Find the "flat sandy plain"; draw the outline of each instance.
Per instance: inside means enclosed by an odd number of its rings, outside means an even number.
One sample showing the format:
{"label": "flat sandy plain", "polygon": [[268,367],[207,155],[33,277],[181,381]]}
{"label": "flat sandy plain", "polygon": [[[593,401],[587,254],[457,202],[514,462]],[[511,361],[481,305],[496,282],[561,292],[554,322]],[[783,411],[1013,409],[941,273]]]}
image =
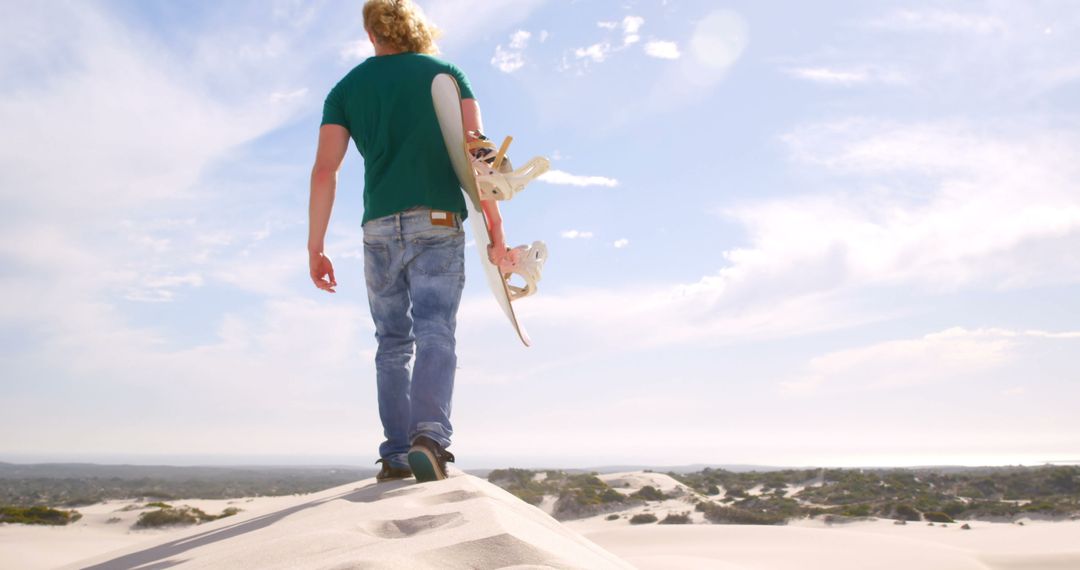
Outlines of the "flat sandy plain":
{"label": "flat sandy plain", "polygon": [[[688,503],[675,500],[653,503],[620,513],[615,521],[604,515],[559,524],[542,509],[529,506],[488,482],[459,472],[446,481],[417,485],[409,481],[379,484],[369,479],[308,495],[171,502],[196,507],[213,514],[232,506],[242,509],[239,515],[193,527],[133,531],[131,527],[141,510],[129,508],[135,501],[111,501],[78,509],[84,518],[66,527],[0,525],[0,568],[35,570],[47,568],[129,568],[147,564],[183,568],[349,568],[358,563],[371,568],[490,568],[515,567],[680,569],[691,568],[774,570],[788,569],[1055,570],[1080,570],[1080,522],[1025,521],[1025,525],[971,521],[971,529],[922,523],[895,524],[890,519],[827,525],[817,520],[800,520],[784,526],[715,525],[704,523],[696,512],[688,525],[629,525],[629,516],[647,510],[660,516],[690,510]],[[669,492],[679,484],[663,474],[638,472],[601,476],[628,493],[648,484]]]}

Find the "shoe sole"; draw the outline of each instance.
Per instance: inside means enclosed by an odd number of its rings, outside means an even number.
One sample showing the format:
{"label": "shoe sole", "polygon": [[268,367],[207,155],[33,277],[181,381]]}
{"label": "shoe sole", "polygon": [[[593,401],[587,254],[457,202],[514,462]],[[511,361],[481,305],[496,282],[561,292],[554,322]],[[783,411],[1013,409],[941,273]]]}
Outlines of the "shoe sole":
{"label": "shoe sole", "polygon": [[415,477],[417,482],[428,482],[446,479],[446,475],[439,467],[438,462],[433,453],[424,447],[416,446],[409,451],[408,456],[408,461]]}

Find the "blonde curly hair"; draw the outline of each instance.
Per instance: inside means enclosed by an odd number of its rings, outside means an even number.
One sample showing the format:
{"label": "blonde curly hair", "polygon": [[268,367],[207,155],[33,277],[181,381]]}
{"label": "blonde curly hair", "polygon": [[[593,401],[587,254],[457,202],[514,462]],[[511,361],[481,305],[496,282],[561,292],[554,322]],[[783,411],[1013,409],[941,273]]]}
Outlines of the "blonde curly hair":
{"label": "blonde curly hair", "polygon": [[434,41],[440,36],[440,31],[428,22],[421,8],[408,0],[368,0],[363,7],[364,28],[372,34],[377,42],[402,51],[430,54],[438,54],[438,49]]}

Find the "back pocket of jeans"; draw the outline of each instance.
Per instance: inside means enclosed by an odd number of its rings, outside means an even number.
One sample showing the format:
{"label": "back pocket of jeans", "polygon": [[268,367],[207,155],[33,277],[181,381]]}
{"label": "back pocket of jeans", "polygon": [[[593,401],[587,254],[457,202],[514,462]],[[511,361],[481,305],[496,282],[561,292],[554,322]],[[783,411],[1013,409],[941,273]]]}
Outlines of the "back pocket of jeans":
{"label": "back pocket of jeans", "polygon": [[381,243],[372,243],[364,242],[364,271],[366,283],[369,290],[377,291],[383,289],[386,285],[390,268],[389,252],[388,245]]}
{"label": "back pocket of jeans", "polygon": [[447,227],[446,231],[438,230],[427,231],[411,238],[412,244],[417,247],[418,251],[412,262],[416,270],[424,274],[434,275],[441,274],[464,274],[464,231]]}

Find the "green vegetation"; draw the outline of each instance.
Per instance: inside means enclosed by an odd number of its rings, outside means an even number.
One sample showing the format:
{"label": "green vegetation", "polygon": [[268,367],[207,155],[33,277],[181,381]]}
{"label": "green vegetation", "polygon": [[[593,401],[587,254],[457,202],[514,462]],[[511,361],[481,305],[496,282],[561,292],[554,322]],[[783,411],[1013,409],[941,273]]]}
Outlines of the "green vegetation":
{"label": "green vegetation", "polygon": [[664,519],[659,522],[659,524],[691,524],[690,513],[686,512],[684,513],[669,513]]}
{"label": "green vegetation", "polygon": [[61,526],[72,523],[80,519],[82,515],[76,511],[60,510],[42,506],[23,507],[9,506],[2,506],[0,510],[0,523],[8,523]]}
{"label": "green vegetation", "polygon": [[787,521],[787,517],[775,513],[757,512],[741,508],[731,507],[709,503],[699,503],[695,509],[704,513],[706,519],[713,523],[720,524],[774,525],[785,524]]}
{"label": "green vegetation", "polygon": [[658,522],[658,518],[654,514],[648,513],[640,513],[632,516],[630,520],[630,524],[646,524]]}
{"label": "green vegetation", "polygon": [[917,521],[921,520],[921,515],[915,508],[907,504],[899,504],[893,510],[893,518],[900,520],[911,521]]}
{"label": "green vegetation", "polygon": [[[531,504],[539,504],[545,495],[557,498],[553,514],[562,521],[626,509],[646,501],[680,499],[695,508],[711,522],[733,524],[781,524],[797,517],[822,517],[834,523],[876,517],[907,521],[953,522],[961,519],[1010,520],[1028,516],[1056,519],[1080,518],[1080,466],[918,469],[800,469],[763,472],[738,472],[707,468],[695,473],[667,473],[690,488],[694,493],[666,495],[653,486],[646,486],[627,496],[608,486],[593,473],[507,469],[491,471],[488,479]],[[667,524],[676,524],[677,516]]]}
{"label": "green vegetation", "polygon": [[656,501],[663,500],[666,498],[664,494],[651,485],[646,485],[636,492],[629,496],[647,501]]}
{"label": "green vegetation", "polygon": [[947,514],[943,512],[937,511],[929,511],[924,513],[923,514],[923,518],[928,521],[934,522],[945,523],[952,523],[957,522]]}
{"label": "green vegetation", "polygon": [[[840,469],[786,470],[767,472],[734,472],[718,469],[710,469],[688,474],[668,474],[705,496],[717,496],[721,486],[728,491],[720,501],[733,508],[771,516],[782,515],[790,518],[804,516],[859,517],[875,516],[910,521],[952,522],[958,519],[1011,519],[1034,515],[1054,519],[1080,518],[1080,466],[1046,466],[1029,468],[1021,467],[952,469]],[[761,489],[757,497],[749,496],[754,487]]]}
{"label": "green vegetation", "polygon": [[134,527],[139,528],[155,528],[169,526],[199,524],[223,518],[237,514],[240,510],[234,507],[227,508],[220,515],[209,515],[200,509],[187,506],[174,507],[165,505],[155,510],[142,513],[137,520]]}
{"label": "green vegetation", "polygon": [[635,500],[615,490],[598,478],[596,473],[569,473],[551,470],[542,472],[520,469],[498,469],[490,472],[488,476],[489,481],[505,489],[528,503],[538,505],[546,494],[557,498],[552,512],[556,519],[563,520],[586,517],[634,504]]}
{"label": "green vegetation", "polygon": [[222,499],[259,496],[276,496],[315,492],[373,476],[373,469],[281,467],[193,467],[69,464],[49,464],[21,465],[0,462],[0,505],[74,507],[99,503],[106,500],[130,499],[158,501],[174,501],[182,499]]}
{"label": "green vegetation", "polygon": [[[536,481],[538,472],[522,469],[511,468],[495,470],[489,473],[488,480],[502,487],[529,504],[536,505],[540,504],[545,494],[557,494],[553,485],[545,479],[541,481]],[[545,472],[545,476],[552,477],[556,472]]]}

